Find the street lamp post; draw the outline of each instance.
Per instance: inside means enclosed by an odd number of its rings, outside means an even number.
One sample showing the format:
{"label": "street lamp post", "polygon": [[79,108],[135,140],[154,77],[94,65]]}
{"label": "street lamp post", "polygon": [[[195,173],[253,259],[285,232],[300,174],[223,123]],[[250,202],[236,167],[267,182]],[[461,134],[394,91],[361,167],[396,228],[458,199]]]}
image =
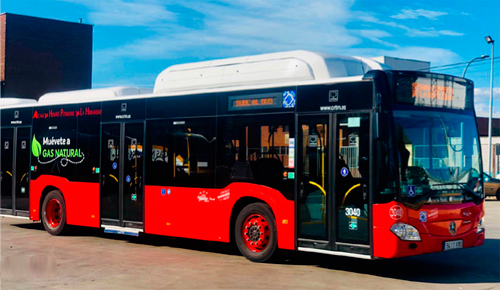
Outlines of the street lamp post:
{"label": "street lamp post", "polygon": [[489,110],[488,131],[488,165],[487,172],[491,175],[489,176],[493,176],[491,169],[492,153],[492,121],[493,99],[493,84],[494,52],[494,41],[490,36],[486,36],[485,39],[487,43],[492,45],[491,52],[491,61],[490,82],[490,99]]}
{"label": "street lamp post", "polygon": [[465,78],[465,75],[470,64],[477,60],[484,59],[489,57],[489,55],[482,55],[479,57],[477,57],[468,62],[465,68],[464,69],[462,76],[462,78]]}

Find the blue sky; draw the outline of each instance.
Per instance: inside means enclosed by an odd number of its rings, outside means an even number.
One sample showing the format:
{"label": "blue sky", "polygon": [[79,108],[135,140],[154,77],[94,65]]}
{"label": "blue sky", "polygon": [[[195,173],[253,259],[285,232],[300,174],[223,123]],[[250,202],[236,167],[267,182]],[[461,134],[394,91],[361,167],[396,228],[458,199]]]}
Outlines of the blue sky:
{"label": "blue sky", "polygon": [[[382,55],[430,61],[432,67],[468,61],[473,58],[484,54],[491,55],[491,47],[483,38],[490,34],[497,42],[496,56],[500,57],[500,0],[494,0],[416,0],[412,1],[336,0],[276,0],[272,1],[252,0],[230,0],[214,1],[182,0],[173,1],[143,0],[2,0],[0,11],[77,22],[80,17],[86,23],[94,25],[93,87],[128,85],[152,87],[157,74],[172,64],[271,52],[301,49],[330,52],[336,54],[373,57]],[[490,73],[490,61],[475,62],[468,70],[467,76],[476,83],[476,108],[478,112],[487,112],[488,108]],[[495,106],[494,111],[500,113],[500,58],[495,63]],[[461,76],[464,65],[439,68],[433,71]]]}

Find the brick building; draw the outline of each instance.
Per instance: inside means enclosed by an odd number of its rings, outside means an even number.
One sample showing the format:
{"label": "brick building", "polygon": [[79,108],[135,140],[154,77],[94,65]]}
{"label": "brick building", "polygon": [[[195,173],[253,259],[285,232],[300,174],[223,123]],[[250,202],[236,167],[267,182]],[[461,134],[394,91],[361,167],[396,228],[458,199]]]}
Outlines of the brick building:
{"label": "brick building", "polygon": [[8,13],[2,13],[0,17],[0,62],[1,98],[12,97],[37,99],[42,95],[48,92],[53,92],[69,90],[87,89],[91,87],[92,63],[92,37],[93,29],[92,25],[25,16]]}

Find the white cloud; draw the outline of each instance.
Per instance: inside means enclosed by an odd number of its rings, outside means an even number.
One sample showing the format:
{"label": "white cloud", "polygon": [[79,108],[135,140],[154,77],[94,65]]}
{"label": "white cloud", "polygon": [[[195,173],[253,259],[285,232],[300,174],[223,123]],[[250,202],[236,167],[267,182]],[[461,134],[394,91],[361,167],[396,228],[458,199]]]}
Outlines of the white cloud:
{"label": "white cloud", "polygon": [[407,59],[411,59],[431,62],[431,66],[443,65],[460,61],[460,56],[454,52],[448,49],[428,47],[412,46],[407,47],[385,48],[376,49],[372,48],[350,48],[342,52],[342,53],[350,55],[356,55],[369,58],[377,56],[386,56]]}
{"label": "white cloud", "polygon": [[362,12],[358,12],[358,16],[361,21],[399,29],[405,31],[407,36],[412,37],[428,37],[451,36],[460,36],[464,34],[459,32],[448,30],[437,30],[433,28],[414,28],[391,21],[384,21],[370,14]]}
{"label": "white cloud", "polygon": [[[226,5],[218,5],[208,2],[180,2],[184,7],[195,10],[204,15],[202,27],[197,29],[183,27],[178,24],[172,24],[168,27],[156,27],[154,35],[144,39],[140,39],[120,47],[97,51],[95,58],[97,63],[106,63],[114,59],[124,58],[149,59],[172,59],[181,55],[195,55],[201,59],[211,57],[252,54],[297,49],[305,49],[325,51],[333,51],[358,44],[362,42],[360,35],[353,35],[344,25],[352,19],[350,7],[354,1],[333,0],[321,0],[309,1],[305,7],[302,1],[289,1],[279,0],[271,2],[263,2],[241,1],[228,1]],[[382,36],[380,31],[374,30],[378,37]]]}
{"label": "white cloud", "polygon": [[82,0],[57,0],[60,1],[84,5],[92,10],[89,13],[89,20],[92,24],[104,26],[127,26],[125,27],[136,26],[165,25],[176,20],[177,18],[176,14],[170,11],[159,1],[155,0],[137,1],[115,0],[98,0],[94,1]]}
{"label": "white cloud", "polygon": [[[439,48],[418,46],[409,41],[395,43],[405,36],[423,38],[443,36],[461,36],[460,32],[429,27],[403,25],[401,20],[421,17],[432,20],[446,14],[445,12],[406,9],[391,17],[351,10],[355,0],[311,0],[307,2],[300,0],[249,1],[245,0],[220,0],[216,2],[195,0],[164,1],[160,0],[104,0],[98,1],[76,0],[55,0],[75,3],[89,8],[88,19],[98,27],[106,26],[143,27],[147,31],[141,39],[132,34],[119,46],[96,50],[94,54],[94,70],[103,74],[126,69],[126,61],[164,61],[169,64],[181,58],[193,61],[298,49],[332,52],[336,54],[355,55],[370,57],[383,55],[431,61],[433,66],[461,61],[460,57],[451,50]],[[195,19],[197,25],[192,25]]]}
{"label": "white cloud", "polygon": [[402,9],[401,12],[395,15],[391,16],[392,18],[399,19],[416,19],[419,17],[424,17],[432,20],[436,20],[439,16],[447,15],[449,13],[445,12],[437,11],[432,11],[421,9],[415,9],[417,10],[409,9]]}
{"label": "white cloud", "polygon": [[[478,114],[481,116],[488,116],[489,112],[490,89],[489,87],[484,87],[480,88],[474,88],[474,100],[476,112]],[[500,112],[499,100],[495,98],[500,96],[500,88],[495,87],[493,90],[493,102],[494,100],[493,113],[498,115]]]}
{"label": "white cloud", "polygon": [[[475,101],[478,102],[483,102],[488,101],[489,103],[490,93],[490,88],[488,87],[484,87],[482,88],[475,88],[474,91]],[[494,87],[493,90],[493,95],[496,96],[500,95],[500,88],[496,87]]]}
{"label": "white cloud", "polygon": [[405,30],[407,30],[407,35],[413,37],[429,37],[450,36],[461,36],[464,34],[463,33],[447,30],[436,30],[433,28],[414,29],[414,28],[405,27]]}
{"label": "white cloud", "polygon": [[388,47],[399,48],[400,46],[396,44],[391,43],[387,41],[381,39],[394,36],[386,31],[375,29],[368,29],[366,30],[352,30],[352,32],[362,37],[370,40],[374,42],[382,45]]}

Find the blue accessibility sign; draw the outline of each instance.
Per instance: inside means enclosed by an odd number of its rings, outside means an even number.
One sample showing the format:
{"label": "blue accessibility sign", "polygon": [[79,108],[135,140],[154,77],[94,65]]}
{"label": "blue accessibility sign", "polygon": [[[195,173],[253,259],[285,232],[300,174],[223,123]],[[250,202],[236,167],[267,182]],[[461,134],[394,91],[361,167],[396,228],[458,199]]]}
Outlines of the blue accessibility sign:
{"label": "blue accessibility sign", "polygon": [[163,188],[162,187],[161,192],[161,193],[163,197],[166,193],[166,190]]}
{"label": "blue accessibility sign", "polygon": [[348,168],[344,167],[341,169],[341,174],[344,178],[345,177],[349,174],[349,172]]}
{"label": "blue accessibility sign", "polygon": [[409,197],[414,197],[416,194],[416,187],[413,185],[409,185],[407,188],[407,192]]}
{"label": "blue accessibility sign", "polygon": [[113,170],[116,170],[117,168],[117,163],[115,162],[113,162],[112,166]]}
{"label": "blue accessibility sign", "polygon": [[126,182],[130,182],[131,180],[131,178],[128,174],[126,177]]}
{"label": "blue accessibility sign", "polygon": [[427,222],[427,213],[426,211],[422,211],[419,213],[419,217],[421,218],[419,218],[420,222]]}

